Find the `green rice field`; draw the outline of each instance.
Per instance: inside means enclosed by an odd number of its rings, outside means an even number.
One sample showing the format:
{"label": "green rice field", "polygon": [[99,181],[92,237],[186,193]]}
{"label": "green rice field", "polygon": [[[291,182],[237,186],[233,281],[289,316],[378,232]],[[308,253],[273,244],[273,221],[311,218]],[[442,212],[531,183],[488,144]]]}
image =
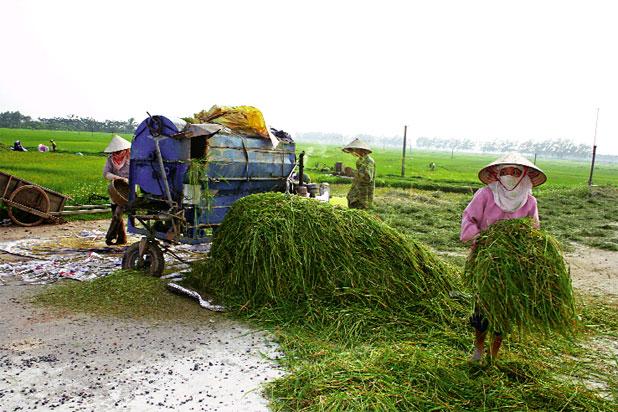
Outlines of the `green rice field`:
{"label": "green rice field", "polygon": [[[76,204],[92,194],[105,195],[105,186],[100,173],[104,163],[102,151],[112,136],[108,133],[100,133],[11,129],[0,129],[0,143],[9,146],[17,139],[30,151],[25,154],[0,149],[0,170],[67,194],[73,197]],[[406,158],[406,177],[401,179],[401,155],[397,150],[376,151],[373,155],[376,162],[377,174],[377,185],[389,187],[441,189],[477,187],[481,185],[476,176],[480,168],[495,159],[496,155],[487,155],[455,153],[452,159],[450,153],[413,150]],[[333,167],[336,161],[354,167],[355,159],[334,146],[298,143],[297,153],[304,149],[307,155],[307,171],[314,181],[325,181],[345,183],[346,179],[330,176],[326,170]],[[548,182],[541,188],[581,186],[587,183],[590,166],[584,162],[538,159],[537,164],[548,174]],[[594,183],[601,185],[618,185],[618,164],[598,163],[595,169]],[[54,139],[58,145],[58,153],[36,153],[36,146],[40,143],[48,144],[49,139]],[[436,169],[432,172],[427,165],[432,162],[436,163]],[[122,135],[128,139],[132,136]]]}

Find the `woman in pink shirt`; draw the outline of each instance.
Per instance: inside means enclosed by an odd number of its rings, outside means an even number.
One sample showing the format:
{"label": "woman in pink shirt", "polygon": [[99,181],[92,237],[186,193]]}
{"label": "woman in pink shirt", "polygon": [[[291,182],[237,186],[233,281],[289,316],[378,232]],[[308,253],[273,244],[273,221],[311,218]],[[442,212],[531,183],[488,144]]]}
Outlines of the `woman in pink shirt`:
{"label": "woman in pink shirt", "polygon": [[[460,237],[462,242],[472,242],[472,249],[475,245],[475,240],[479,233],[497,221],[530,216],[536,223],[537,227],[540,226],[536,199],[532,194],[531,189],[544,183],[546,179],[544,172],[518,153],[509,153],[486,166],[478,173],[479,179],[487,185],[476,192],[472,200],[463,212]],[[470,319],[470,324],[475,330],[474,353],[472,357],[472,361],[480,361],[484,350],[484,345],[489,325],[487,319],[476,307],[474,312]],[[496,358],[502,342],[502,335],[495,331],[489,352],[490,357]]]}

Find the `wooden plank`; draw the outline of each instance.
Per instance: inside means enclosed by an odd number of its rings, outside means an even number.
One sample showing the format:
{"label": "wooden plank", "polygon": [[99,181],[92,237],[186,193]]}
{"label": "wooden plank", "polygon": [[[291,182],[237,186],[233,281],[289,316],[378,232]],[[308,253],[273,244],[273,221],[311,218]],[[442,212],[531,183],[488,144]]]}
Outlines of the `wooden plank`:
{"label": "wooden plank", "polygon": [[35,209],[25,206],[22,204],[18,203],[5,199],[4,200],[5,204],[9,206],[13,206],[21,210],[37,216],[52,220],[57,220],[57,218],[48,213],[45,213]]}
{"label": "wooden plank", "polygon": [[50,215],[59,216],[80,215],[83,214],[92,214],[107,213],[111,213],[111,210],[108,208],[104,209],[96,209],[74,210],[67,210],[59,212],[56,212],[50,213]]}
{"label": "wooden plank", "polygon": [[112,206],[109,204],[99,204],[97,205],[68,205],[64,207],[64,210],[75,210],[94,209],[98,209],[107,207],[108,208]]}

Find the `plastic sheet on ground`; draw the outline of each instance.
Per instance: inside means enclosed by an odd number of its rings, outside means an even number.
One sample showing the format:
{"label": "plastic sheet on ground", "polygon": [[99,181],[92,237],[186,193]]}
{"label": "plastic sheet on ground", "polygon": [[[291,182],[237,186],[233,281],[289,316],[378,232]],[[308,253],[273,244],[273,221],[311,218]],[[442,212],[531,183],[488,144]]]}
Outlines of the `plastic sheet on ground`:
{"label": "plastic sheet on ground", "polygon": [[120,267],[121,258],[106,257],[94,252],[89,252],[82,258],[65,258],[61,257],[42,260],[38,259],[11,263],[0,264],[0,277],[5,276],[13,276],[20,277],[24,283],[31,284],[43,284],[52,283],[62,278],[67,278],[81,281],[94,279],[109,274]]}
{"label": "plastic sheet on ground", "polygon": [[226,309],[222,306],[213,304],[208,300],[203,298],[199,293],[195,291],[172,282],[169,282],[167,286],[170,290],[196,299],[201,307],[211,311],[222,312]]}
{"label": "plastic sheet on ground", "polygon": [[[19,279],[25,284],[44,284],[53,283],[63,278],[84,281],[92,280],[109,274],[121,268],[123,247],[105,245],[105,232],[96,230],[92,231],[82,231],[75,235],[59,237],[52,239],[23,239],[14,241],[0,242],[0,257],[10,256],[10,260],[0,259],[0,285],[6,283],[5,279],[12,277]],[[183,270],[188,268],[187,262],[201,258],[209,251],[210,245],[183,245],[175,246],[172,250],[181,260],[175,257],[170,252],[165,254],[166,268],[175,271]],[[138,237],[129,238],[129,244],[138,241]],[[170,276],[174,280],[178,280],[182,276]]]}

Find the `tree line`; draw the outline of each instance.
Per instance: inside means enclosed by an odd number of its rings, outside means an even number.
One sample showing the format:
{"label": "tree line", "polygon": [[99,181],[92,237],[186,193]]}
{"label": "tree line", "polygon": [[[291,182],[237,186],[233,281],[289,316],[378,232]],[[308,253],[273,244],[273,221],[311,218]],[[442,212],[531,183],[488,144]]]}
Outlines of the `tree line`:
{"label": "tree line", "polygon": [[470,139],[456,139],[419,137],[416,141],[417,147],[427,149],[445,150],[454,151],[479,151],[485,153],[503,153],[515,151],[525,154],[536,155],[547,157],[581,159],[586,159],[591,157],[591,146],[584,144],[578,144],[568,139],[560,139],[528,140],[520,142],[516,142],[508,140],[496,140],[477,143]]}
{"label": "tree line", "polygon": [[[356,138],[358,138],[372,147],[379,148],[402,148],[402,136],[376,136],[365,134],[357,134],[352,136],[348,136],[337,133],[313,132],[306,132],[304,133],[297,133],[294,135],[294,139],[299,142],[322,144],[334,144],[343,146],[349,143]],[[409,139],[408,142],[412,142]]]}
{"label": "tree line", "polygon": [[126,121],[110,120],[100,121],[92,118],[73,115],[65,117],[40,118],[34,119],[17,111],[7,111],[0,113],[0,127],[5,128],[39,129],[52,130],[86,131],[93,132],[126,133],[133,133],[137,125],[134,118],[130,118]]}

